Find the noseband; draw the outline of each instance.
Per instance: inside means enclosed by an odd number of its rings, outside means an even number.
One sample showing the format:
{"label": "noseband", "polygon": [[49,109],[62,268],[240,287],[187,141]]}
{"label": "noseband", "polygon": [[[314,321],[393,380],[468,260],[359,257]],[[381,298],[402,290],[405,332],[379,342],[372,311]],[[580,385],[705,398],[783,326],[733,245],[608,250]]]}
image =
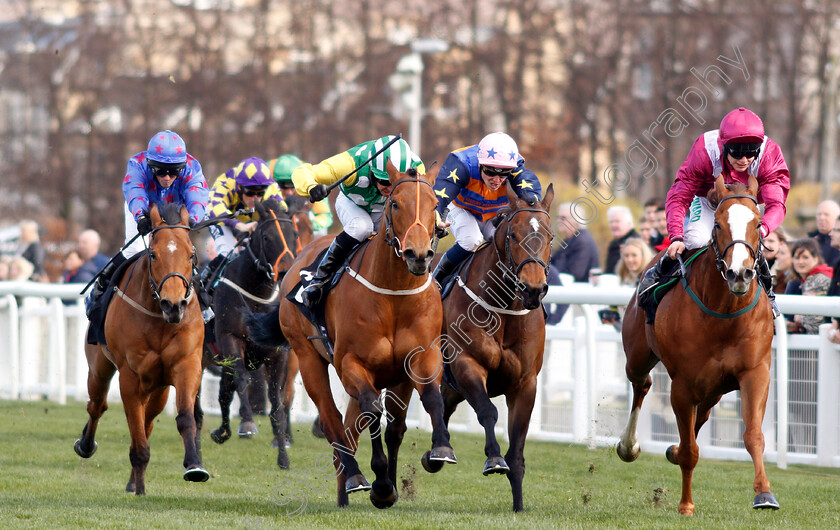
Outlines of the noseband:
{"label": "noseband", "polygon": [[[195,247],[193,245],[191,260],[193,266],[191,270],[189,279],[177,272],[172,272],[165,275],[157,284],[152,276],[151,258],[148,271],[152,297],[156,302],[160,303],[160,290],[167,279],[174,277],[180,278],[183,282],[186,288],[185,299],[189,300],[192,295],[192,280],[193,272],[197,264],[197,260]],[[154,236],[158,231],[166,229],[185,229],[189,231],[191,227],[184,225],[162,225],[151,230],[150,239],[153,240]],[[150,246],[147,250],[150,258],[156,256]]]}
{"label": "noseband", "polygon": [[[521,208],[512,212],[507,220],[507,230],[505,238],[505,253],[508,267],[515,269],[513,274],[517,277],[522,268],[527,264],[533,262],[539,264],[544,270],[548,277],[549,267],[548,263],[537,256],[530,255],[517,265],[513,256],[510,243],[511,239],[512,222],[515,215],[521,212],[534,212],[544,214],[550,219],[550,215],[547,211],[537,208]],[[550,237],[548,243],[549,249],[554,238],[553,231],[549,230]],[[498,246],[497,249],[498,256]]]}
{"label": "noseband", "polygon": [[[417,226],[425,230],[426,234],[430,232],[420,219],[420,182],[432,188],[432,185],[424,179],[414,178],[399,180],[392,188],[391,193],[386,204],[385,213],[385,240],[388,245],[394,248],[396,255],[401,258],[403,253],[404,243],[411,229]],[[396,237],[393,227],[392,214],[392,210],[394,203],[391,197],[398,186],[410,182],[417,182],[417,192],[415,212],[415,221],[410,225],[406,231],[402,241]]]}
{"label": "noseband", "polygon": [[[712,242],[711,246],[715,256],[715,265],[717,269],[721,274],[724,280],[731,281],[727,277],[728,267],[723,257],[729,248],[734,245],[740,243],[744,245],[749,249],[754,261],[753,271],[757,274],[755,263],[761,254],[761,239],[760,222],[757,227],[759,238],[759,243],[757,251],[748,241],[741,239],[736,239],[729,242],[720,252],[717,238],[717,234],[722,228],[716,221],[712,233]],[[743,194],[736,194],[722,198],[717,205],[716,210],[721,207],[724,201],[731,199],[746,198],[751,200],[757,205],[757,199],[751,195]]]}

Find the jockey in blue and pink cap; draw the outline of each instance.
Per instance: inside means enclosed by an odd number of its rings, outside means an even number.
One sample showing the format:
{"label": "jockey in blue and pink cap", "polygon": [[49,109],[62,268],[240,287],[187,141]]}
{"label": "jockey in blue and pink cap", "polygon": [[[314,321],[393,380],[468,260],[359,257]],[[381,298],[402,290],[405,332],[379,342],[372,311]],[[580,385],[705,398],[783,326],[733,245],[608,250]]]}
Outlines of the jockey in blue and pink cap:
{"label": "jockey in blue and pink cap", "polygon": [[[789,171],[779,146],[765,134],[763,123],[755,113],[742,107],[728,113],[721,122],[719,129],[706,132],[695,141],[686,159],[680,168],[666,199],[666,214],[670,243],[666,253],[656,266],[647,271],[638,288],[640,297],[658,283],[659,279],[673,267],[677,255],[688,249],[700,248],[709,242],[714,224],[714,209],[705,197],[717,177],[722,174],[725,183],[739,182],[748,184],[750,174],[756,178],[758,185],[757,201],[765,205],[760,234],[765,237],[781,225],[786,212],[785,203],[790,187]],[[759,253],[756,265],[759,280],[770,298],[775,317],[779,315],[771,283],[772,278],[764,255]]]}
{"label": "jockey in blue and pink cap", "polygon": [[137,153],[129,159],[122,187],[125,200],[125,240],[128,244],[138,233],[145,237],[135,239],[132,244],[127,246],[104,268],[95,284],[92,296],[94,300],[103,292],[115,270],[130,257],[145,249],[147,243],[145,236],[153,229],[148,214],[151,204],[174,203],[187,206],[191,226],[204,218],[209,194],[209,190],[199,161],[187,153],[185,142],[176,132],[165,130],[157,133],[150,139],[147,150]]}

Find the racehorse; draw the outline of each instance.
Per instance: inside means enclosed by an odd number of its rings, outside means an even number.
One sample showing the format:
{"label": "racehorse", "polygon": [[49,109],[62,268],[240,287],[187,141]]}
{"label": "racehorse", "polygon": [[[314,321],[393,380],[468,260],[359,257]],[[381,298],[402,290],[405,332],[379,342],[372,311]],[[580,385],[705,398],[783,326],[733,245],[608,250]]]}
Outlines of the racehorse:
{"label": "racehorse", "polygon": [[89,419],[73,449],[83,458],[91,458],[97,447],[95,437],[98,421],[108,407],[106,400],[111,378],[118,369],[120,390],[131,437],[130,460],[133,469],[125,490],[140,495],[145,494],[145,471],[150,458],[149,438],[156,418],[166,405],[170,385],[176,389],[177,427],[183,439],[185,453],[183,478],[188,481],[201,482],[209,480],[209,474],[202,466],[198,430],[192,413],[201,378],[202,342],[205,333],[199,305],[190,283],[197,255],[189,236],[189,217],[185,207],[167,204],[159,208],[154,204],[149,213],[152,223],[148,250],[128,267],[105,317],[104,328],[107,345],[85,345],[89,368],[88,381],[89,401],[87,407]]}
{"label": "racehorse", "polygon": [[286,469],[290,466],[285,445],[285,434],[289,429],[287,416],[290,399],[284,404],[279,391],[286,380],[288,349],[262,347],[250,341],[245,322],[245,315],[265,310],[277,299],[279,292],[279,279],[292,263],[298,236],[291,212],[274,199],[255,203],[260,220],[244,249],[226,268],[214,292],[213,306],[215,314],[215,344],[207,347],[218,351],[218,358],[233,361],[222,368],[219,395],[222,418],[221,426],[211,432],[211,439],[220,445],[230,438],[230,407],[235,389],[239,393],[241,422],[240,433],[256,433],[250,401],[246,394],[250,379],[249,372],[265,365],[269,399],[271,404],[270,419],[274,436],[273,446],[278,448],[277,466]]}
{"label": "racehorse", "polygon": [[[459,403],[466,399],[475,411],[486,435],[484,475],[507,474],[512,490],[514,512],[523,510],[522,485],[525,471],[524,446],[536,395],[538,375],[542,367],[545,342],[545,317],[540,303],[548,289],[547,280],[548,264],[553,236],[549,211],[554,195],[553,185],[549,186],[542,201],[530,203],[519,199],[509,188],[510,212],[499,213],[497,229],[491,242],[477,251],[459,272],[457,283],[444,301],[443,335],[450,340],[442,352],[446,364],[442,393],[445,405],[444,416],[447,423]],[[489,398],[504,395],[509,410],[508,427],[510,446],[503,459],[494,433],[499,413]],[[423,459],[427,471],[437,472],[442,466]]]}
{"label": "racehorse", "polygon": [[715,209],[715,221],[710,245],[694,260],[690,273],[661,300],[654,324],[646,324],[646,314],[637,304],[637,294],[633,295],[624,317],[622,335],[626,359],[626,374],[633,386],[633,398],[629,421],[617,445],[617,451],[622,460],[632,462],[641,453],[635,430],[640,408],[652,382],[649,372],[661,359],[672,381],[671,402],[678,424],[681,444],[667,448],[666,458],[682,469],[682,494],[678,509],[681,514],[690,515],[694,512],[691,487],[692,474],[698,460],[697,433],[709,417],[712,408],[725,393],[740,389],[742,414],[745,427],[743,440],[754,464],[754,508],[778,508],[765,473],[763,461],[764,437],[761,430],[769,388],[773,321],[769,301],[756,279],[755,262],[761,250],[761,216],[756,204],[757,182],[751,175],[747,187],[740,183],[725,185],[720,175],[707,198]]}
{"label": "racehorse", "polygon": [[[434,209],[437,202],[431,185],[436,174],[419,175],[414,168],[400,174],[389,161],[386,167],[393,189],[385,204],[380,231],[363,245],[351,259],[348,269],[327,296],[324,310],[329,339],[335,346],[332,362],[345,389],[357,402],[358,414],[348,413],[344,427],[330,388],[328,373],[329,357],[314,328],[293,303],[284,296],[272,321],[264,317],[252,325],[252,336],[261,335],[267,339],[278,324],[299,358],[301,375],[307,392],[318,408],[322,428],[333,448],[338,486],[337,505],[347,506],[349,493],[370,490],[370,501],[378,508],[388,508],[398,500],[395,485],[396,466],[390,466],[383,449],[379,429],[382,412],[380,390],[406,384],[416,388],[433,424],[431,461],[456,463],[443,417],[443,405],[439,388],[441,374],[439,337],[442,314],[440,296],[429,273],[429,266],[434,255],[431,245],[435,227]],[[281,291],[285,295],[295,287],[301,268],[312,262],[331,241],[325,236],[303,250],[282,282]],[[370,485],[362,474],[354,457],[359,435],[366,428],[370,429],[373,451],[371,465],[377,479]],[[396,432],[390,425],[391,414],[385,442]],[[395,464],[396,452],[388,455]],[[396,407],[404,409],[407,399]]]}

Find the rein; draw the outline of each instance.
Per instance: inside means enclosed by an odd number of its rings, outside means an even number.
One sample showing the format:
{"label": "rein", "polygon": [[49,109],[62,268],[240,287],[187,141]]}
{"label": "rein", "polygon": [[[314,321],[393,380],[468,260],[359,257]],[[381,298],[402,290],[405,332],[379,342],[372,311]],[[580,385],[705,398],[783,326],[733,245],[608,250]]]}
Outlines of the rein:
{"label": "rein", "polygon": [[[188,301],[193,296],[192,282],[192,278],[197,262],[195,247],[193,245],[193,251],[191,259],[193,265],[189,279],[177,272],[172,272],[165,275],[158,284],[155,282],[152,274],[151,262],[150,261],[148,272],[152,297],[156,302],[160,303],[160,294],[159,292],[166,280],[172,277],[180,278],[184,283],[186,290],[185,297]],[[153,229],[150,233],[150,240],[152,240],[157,232],[167,229],[185,229],[189,232],[191,230],[189,226],[183,225],[163,225]],[[151,248],[147,248],[148,255],[151,260],[155,255]]]}

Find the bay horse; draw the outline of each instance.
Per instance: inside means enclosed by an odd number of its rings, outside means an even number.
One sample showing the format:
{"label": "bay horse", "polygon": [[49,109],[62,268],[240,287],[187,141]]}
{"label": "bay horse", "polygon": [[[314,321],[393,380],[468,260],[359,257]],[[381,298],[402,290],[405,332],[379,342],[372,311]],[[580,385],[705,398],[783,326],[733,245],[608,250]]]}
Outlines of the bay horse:
{"label": "bay horse", "polygon": [[629,463],[638,457],[640,449],[635,430],[641,404],[652,384],[650,371],[661,360],[672,381],[671,402],[677,421],[680,438],[679,446],[670,446],[666,453],[667,461],[680,466],[682,473],[682,492],[678,510],[682,515],[694,514],[691,484],[693,471],[698,461],[697,433],[708,419],[712,409],[725,393],[740,389],[742,414],[745,427],[743,440],[754,464],[754,508],[779,508],[766,476],[763,462],[764,436],[761,430],[769,389],[772,339],[774,330],[770,303],[756,279],[755,263],[761,250],[761,216],[757,206],[757,180],[751,175],[747,186],[739,183],[725,185],[723,177],[719,175],[707,198],[715,210],[715,221],[710,244],[694,261],[689,275],[664,296],[658,307],[655,322],[647,325],[645,312],[637,304],[637,293],[632,296],[623,320],[622,337],[626,360],[626,374],[634,389],[629,420],[616,447],[621,459]]}
{"label": "bay horse", "polygon": [[[444,301],[443,336],[448,340],[443,352],[445,373],[442,391],[445,406],[444,417],[447,423],[460,402],[467,400],[485,431],[485,462],[483,475],[506,474],[511,486],[514,511],[523,511],[522,484],[525,472],[524,446],[537,391],[537,377],[542,367],[545,342],[545,317],[540,302],[548,290],[547,275],[553,234],[549,213],[554,194],[553,185],[549,185],[542,201],[529,203],[520,199],[509,189],[510,212],[499,213],[497,228],[491,242],[477,251],[460,270],[457,283]],[[489,398],[504,395],[509,411],[508,422],[509,448],[503,459],[495,433],[499,413]],[[436,472],[441,466],[424,458],[423,464],[427,471]]]}
{"label": "bay horse", "polygon": [[[386,167],[393,189],[385,204],[380,231],[363,245],[350,261],[348,269],[326,297],[325,318],[330,340],[335,346],[332,362],[347,393],[356,401],[359,414],[349,413],[344,425],[330,388],[328,369],[330,359],[314,327],[291,301],[284,297],[272,322],[264,317],[253,323],[252,334],[268,337],[278,325],[299,358],[300,371],[307,393],[318,408],[321,427],[333,448],[337,479],[337,504],[346,507],[349,493],[370,490],[370,501],[378,508],[388,508],[396,502],[395,471],[384,454],[379,427],[383,410],[380,404],[381,390],[405,384],[418,390],[433,427],[430,461],[457,463],[443,418],[443,404],[439,388],[441,378],[439,337],[442,315],[440,295],[428,271],[434,254],[430,243],[434,236],[436,199],[432,186],[437,172],[421,175],[414,168],[400,174],[389,161]],[[311,263],[332,240],[325,236],[304,248],[280,286],[284,296],[296,286],[301,268]],[[371,467],[377,477],[371,486],[364,477],[354,456],[360,432],[369,428],[373,451]],[[390,414],[387,436],[393,431]],[[406,407],[406,399],[395,408]],[[396,463],[396,453],[388,455]],[[275,333],[274,341],[282,338]]]}
{"label": "bay horse", "polygon": [[185,207],[170,203],[160,207],[153,205],[149,213],[152,224],[148,250],[128,267],[105,317],[104,328],[107,345],[87,344],[85,350],[88,362],[89,419],[74,446],[75,452],[85,459],[91,457],[97,449],[95,435],[99,420],[108,407],[106,399],[112,376],[118,369],[120,390],[131,437],[129,456],[132,468],[126,491],[145,495],[145,471],[150,458],[149,438],[156,418],[166,405],[170,385],[176,387],[177,429],[182,436],[185,453],[183,478],[188,481],[201,482],[208,480],[210,475],[202,466],[198,428],[194,416],[194,406],[201,379],[202,347],[204,328],[198,301],[191,284],[197,254],[190,238],[189,216]]}
{"label": "bay horse", "polygon": [[263,347],[251,341],[244,318],[251,313],[265,311],[279,296],[279,280],[294,260],[298,234],[292,214],[283,203],[271,200],[256,202],[255,208],[259,216],[259,222],[244,248],[224,269],[213,296],[215,343],[205,346],[225,362],[221,372],[219,399],[222,416],[222,425],[211,432],[211,440],[220,444],[231,438],[230,407],[235,390],[240,396],[241,433],[256,433],[251,404],[246,392],[250,382],[250,372],[265,366],[271,410],[269,415],[274,436],[273,446],[278,448],[277,465],[284,469],[290,467],[284,439],[288,430],[288,405],[281,396],[287,373],[288,349]]}

